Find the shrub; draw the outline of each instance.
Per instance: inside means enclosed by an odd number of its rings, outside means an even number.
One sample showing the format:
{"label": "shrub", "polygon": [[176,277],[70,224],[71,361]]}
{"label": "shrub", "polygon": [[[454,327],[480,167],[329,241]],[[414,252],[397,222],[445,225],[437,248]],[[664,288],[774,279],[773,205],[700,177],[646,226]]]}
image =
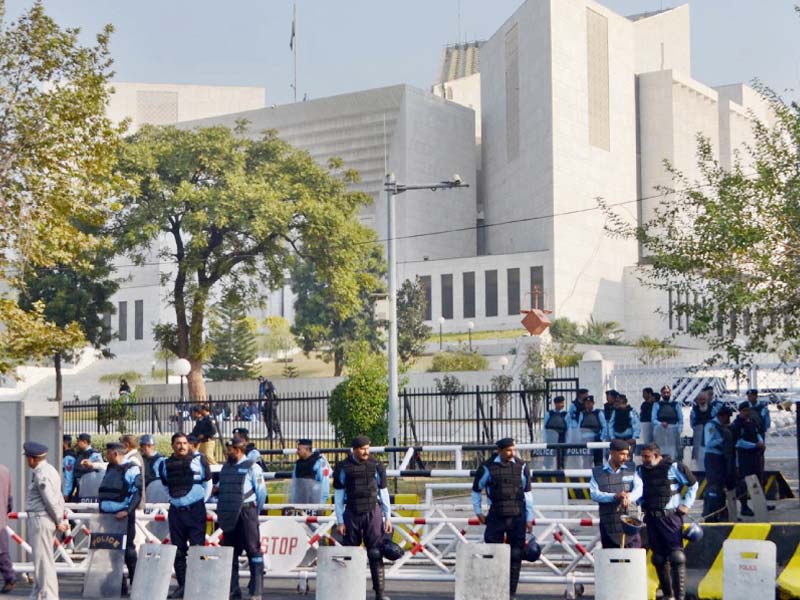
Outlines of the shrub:
{"label": "shrub", "polygon": [[388,395],[387,368],[385,355],[371,353],[363,344],[348,356],[348,376],[332,392],[328,408],[328,416],[335,429],[337,441],[346,446],[356,435],[367,435],[375,445],[383,445],[387,443],[388,431],[387,413]]}
{"label": "shrub", "polygon": [[456,398],[460,395],[463,390],[463,386],[456,376],[450,375],[445,375],[442,379],[436,378],[435,381],[437,391],[444,396],[448,406],[448,419],[452,419],[453,415],[453,404]]}
{"label": "shrub", "polygon": [[460,347],[457,351],[448,351],[436,353],[433,357],[432,364],[428,372],[446,372],[475,371],[486,370],[488,367],[488,362],[486,358],[474,351],[468,349],[464,347]]}

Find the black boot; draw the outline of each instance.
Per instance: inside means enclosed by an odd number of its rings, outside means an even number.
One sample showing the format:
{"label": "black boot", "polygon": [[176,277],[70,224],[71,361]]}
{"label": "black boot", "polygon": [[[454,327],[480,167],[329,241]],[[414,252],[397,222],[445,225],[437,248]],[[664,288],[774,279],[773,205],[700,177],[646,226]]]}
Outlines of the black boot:
{"label": "black boot", "polygon": [[183,598],[187,567],[185,554],[176,557],[174,566],[178,587],[167,597],[170,599],[174,599]]}
{"label": "black boot", "polygon": [[672,597],[673,593],[669,562],[665,556],[656,554],[652,554],[652,563],[655,568],[659,581],[659,587],[662,592],[662,597],[665,599]]}
{"label": "black boot", "polygon": [[239,557],[234,555],[232,561],[231,576],[230,580],[229,597],[232,600],[239,600],[242,598],[241,589],[239,583]]}
{"label": "black boot", "polygon": [[516,594],[521,571],[521,549],[513,548],[511,550],[510,577],[509,581],[510,585],[510,596],[513,600]]}
{"label": "black boot", "polygon": [[263,560],[260,556],[249,560],[250,580],[248,588],[251,600],[261,600],[263,592]]}
{"label": "black boot", "polygon": [[683,550],[674,550],[670,556],[670,560],[672,575],[673,597],[677,600],[685,600],[686,594],[686,559]]}
{"label": "black boot", "polygon": [[385,581],[384,566],[382,559],[378,560],[371,560],[369,563],[371,577],[375,594],[375,600],[390,600],[390,598],[384,594]]}

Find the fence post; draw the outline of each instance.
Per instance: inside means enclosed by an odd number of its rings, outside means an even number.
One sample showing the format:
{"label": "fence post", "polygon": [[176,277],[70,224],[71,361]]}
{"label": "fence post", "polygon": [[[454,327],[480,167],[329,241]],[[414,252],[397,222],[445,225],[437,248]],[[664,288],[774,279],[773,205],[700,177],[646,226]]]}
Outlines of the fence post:
{"label": "fence post", "polygon": [[476,385],[476,410],[475,414],[476,422],[476,443],[479,444],[481,443],[481,427],[480,418],[482,410],[481,409],[480,387]]}

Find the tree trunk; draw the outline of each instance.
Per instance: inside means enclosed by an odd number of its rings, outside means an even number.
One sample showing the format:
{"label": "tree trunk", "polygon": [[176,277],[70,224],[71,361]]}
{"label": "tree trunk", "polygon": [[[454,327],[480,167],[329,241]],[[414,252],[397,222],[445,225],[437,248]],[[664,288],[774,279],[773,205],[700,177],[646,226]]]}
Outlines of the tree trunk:
{"label": "tree trunk", "polygon": [[204,350],[204,319],[209,292],[209,288],[201,285],[194,292],[191,309],[191,319],[188,332],[188,359],[191,365],[191,370],[187,378],[190,397],[196,400],[207,400],[207,393],[202,371]]}
{"label": "tree trunk", "polygon": [[61,354],[57,352],[54,356],[54,365],[56,376],[56,387],[55,398],[56,402],[62,402],[63,390],[63,383],[61,363]]}
{"label": "tree trunk", "polygon": [[344,364],[344,350],[338,347],[334,352],[334,376],[337,377],[342,375]]}
{"label": "tree trunk", "polygon": [[202,360],[188,358],[191,365],[191,370],[187,377],[188,390],[189,396],[192,400],[207,400],[207,393],[202,371]]}

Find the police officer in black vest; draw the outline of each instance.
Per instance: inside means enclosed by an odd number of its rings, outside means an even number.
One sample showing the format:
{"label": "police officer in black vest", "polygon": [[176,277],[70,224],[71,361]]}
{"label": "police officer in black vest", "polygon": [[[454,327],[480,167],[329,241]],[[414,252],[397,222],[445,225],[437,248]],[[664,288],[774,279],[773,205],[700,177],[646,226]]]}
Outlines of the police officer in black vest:
{"label": "police officer in black vest", "polygon": [[[642,465],[638,467],[637,471],[642,480],[643,486],[641,505],[645,513],[649,547],[652,551],[652,562],[656,570],[663,597],[678,600],[685,600],[686,584],[686,569],[682,538],[683,518],[689,511],[695,500],[699,485],[694,475],[683,463],[675,462],[668,456],[662,456],[659,445],[652,443],[643,448],[641,455]],[[682,497],[681,490],[685,487],[686,491]]]}
{"label": "police officer in black vest", "polygon": [[642,396],[643,402],[640,407],[639,414],[640,418],[641,436],[641,443],[646,444],[652,443],[652,413],[656,398],[654,391],[651,387],[646,387],[642,389]]}
{"label": "police officer in black vest", "polygon": [[80,433],[77,438],[75,455],[74,484],[76,491],[72,494],[80,497],[81,493],[79,488],[81,477],[97,470],[92,465],[102,462],[102,454],[92,447],[90,434],[84,433]]}
{"label": "police officer in black vest", "polygon": [[366,548],[375,596],[375,600],[390,600],[384,593],[384,569],[382,556],[384,535],[392,533],[393,527],[391,520],[390,503],[385,466],[369,456],[371,442],[367,436],[357,436],[352,442],[351,451],[346,458],[338,463],[334,470],[334,500],[338,534],[343,536],[343,546],[359,546],[363,543]]}
{"label": "police officer in black vest", "polygon": [[263,559],[260,546],[259,523],[259,515],[266,498],[267,493],[261,468],[245,455],[246,443],[242,438],[235,437],[226,442],[227,458],[220,472],[217,494],[217,523],[223,532],[222,546],[229,546],[233,548],[233,560],[230,587],[230,599],[242,599],[239,583],[239,574],[238,561],[243,550],[247,553],[250,573],[250,581],[248,588],[250,598],[260,600],[263,592]]}
{"label": "police officer in black vest", "polygon": [[730,428],[730,421],[732,414],[731,408],[723,404],[718,410],[715,417],[708,421],[704,426],[705,451],[704,460],[706,488],[704,494],[703,510],[702,514],[706,522],[718,522],[723,521],[728,517],[726,509],[726,491],[736,489],[736,465],[734,441],[734,435]]}
{"label": "police officer in black vest", "polygon": [[[547,411],[544,418],[545,440],[548,443],[565,443],[568,426],[568,412],[564,409],[565,399],[563,396],[556,396],[553,400],[554,408]],[[545,468],[554,468],[563,469],[564,455],[564,449],[559,449],[554,452],[558,460],[553,461],[551,456],[545,457]]]}
{"label": "police officer in black vest", "polygon": [[171,543],[176,546],[175,570],[178,586],[168,598],[183,598],[186,574],[187,546],[205,545],[205,535],[206,513],[205,502],[211,493],[211,472],[204,455],[192,453],[185,433],[175,433],[172,437],[173,454],[161,463],[160,477],[168,491],[170,504],[168,519]]}
{"label": "police officer in black vest", "polygon": [[[599,504],[599,510],[601,541],[603,548],[620,548],[622,541],[622,523],[620,518],[635,506],[642,494],[642,481],[629,462],[629,443],[622,439],[615,439],[610,441],[610,452],[608,461],[602,466],[593,468],[590,483],[590,494],[592,499]],[[626,538],[625,548],[641,548],[641,537],[636,534]]]}
{"label": "police officer in black vest", "polygon": [[741,515],[746,516],[755,516],[748,504],[748,495],[745,477],[749,475],[756,475],[759,481],[763,480],[762,460],[761,456],[765,445],[761,430],[760,422],[754,417],[750,402],[746,401],[739,404],[739,414],[732,426],[735,442],[739,480],[738,494],[741,499]]}
{"label": "police officer in black vest", "polygon": [[[141,500],[143,486],[141,470],[139,466],[132,462],[122,462],[125,455],[125,446],[120,443],[114,442],[106,445],[106,456],[108,465],[99,489],[98,499],[100,513],[114,514],[117,520],[127,520],[127,531],[125,551],[125,561],[129,575],[129,579],[132,585],[137,562],[137,555],[134,541],[136,533],[135,510]],[[127,584],[123,581],[123,594],[127,594]]]}
{"label": "police officer in black vest", "polygon": [[[479,468],[474,479],[471,496],[474,511],[481,523],[486,525],[483,540],[487,543],[508,543],[510,547],[510,598],[515,598],[519,580],[526,532],[533,532],[533,497],[531,491],[531,477],[526,463],[515,456],[515,442],[513,438],[504,438],[496,442],[497,454]],[[488,516],[483,516],[481,492],[486,489],[489,506]]]}
{"label": "police officer in black vest", "polygon": [[140,437],[139,444],[140,452],[144,467],[144,482],[145,490],[152,481],[159,479],[160,465],[166,458],[155,449],[155,440],[153,435],[145,434]]}
{"label": "police officer in black vest", "polygon": [[293,468],[290,498],[290,504],[326,504],[330,494],[330,478],[332,470],[326,458],[317,450],[313,449],[312,440],[308,438],[299,438],[297,442],[297,459]]}

